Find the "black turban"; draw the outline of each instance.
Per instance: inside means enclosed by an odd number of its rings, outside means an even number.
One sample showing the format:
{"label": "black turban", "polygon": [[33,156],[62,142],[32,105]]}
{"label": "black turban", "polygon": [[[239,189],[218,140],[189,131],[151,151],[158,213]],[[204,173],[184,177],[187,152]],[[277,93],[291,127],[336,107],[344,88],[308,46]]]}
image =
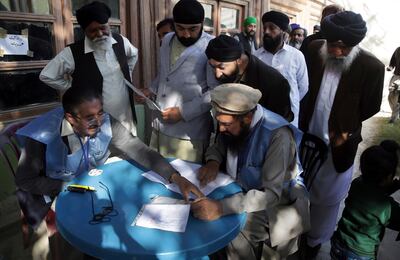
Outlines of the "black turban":
{"label": "black turban", "polygon": [[350,46],[354,46],[358,44],[362,41],[366,34],[367,30],[366,23],[360,14],[357,14],[351,11],[345,11],[330,15],[324,18],[321,24],[321,31],[329,43],[330,42],[335,42],[341,40],[345,45]]}
{"label": "black turban", "polygon": [[271,11],[264,13],[264,15],[262,17],[262,23],[271,22],[278,26],[281,30],[286,31],[288,30],[289,22],[289,17],[285,14],[280,12],[275,11]]}
{"label": "black turban", "polygon": [[76,17],[79,24],[84,31],[88,25],[94,21],[99,22],[97,23],[103,24],[107,23],[111,15],[111,11],[109,7],[105,4],[101,2],[95,1],[91,3],[83,6],[79,9],[76,12]]}
{"label": "black turban", "polygon": [[208,45],[205,52],[208,58],[209,59],[213,59],[220,62],[228,62],[236,60],[240,58],[243,51],[242,47],[238,41],[232,37],[225,35],[219,35],[219,36],[211,40]]}
{"label": "black turban", "polygon": [[205,14],[204,15],[204,10],[203,6],[197,1],[195,0],[181,0],[174,6],[173,11],[173,18],[175,23],[188,24],[196,24],[203,23]]}

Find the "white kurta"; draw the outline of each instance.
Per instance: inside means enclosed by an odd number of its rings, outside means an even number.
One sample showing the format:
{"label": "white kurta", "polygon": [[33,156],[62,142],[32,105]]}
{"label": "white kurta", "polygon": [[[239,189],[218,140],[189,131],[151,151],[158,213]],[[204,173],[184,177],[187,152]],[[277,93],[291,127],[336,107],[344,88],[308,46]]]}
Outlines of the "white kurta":
{"label": "white kurta", "polygon": [[298,50],[284,43],[282,50],[281,48],[277,53],[273,54],[265,50],[263,47],[258,49],[254,54],[254,55],[266,64],[276,69],[286,78],[290,85],[290,89],[291,109],[294,114],[294,119],[291,123],[297,127],[298,125],[298,119],[300,107],[300,102],[308,91],[308,74],[305,59],[303,54]]}
{"label": "white kurta", "polygon": [[[106,51],[102,50],[94,50],[89,43],[89,39],[85,36],[84,49],[85,54],[93,52],[96,63],[103,78],[103,109],[116,119],[134,135],[136,135],[136,127],[133,121],[131,106],[127,88],[124,83],[124,77],[116,56],[112,48]],[[49,86],[59,90],[64,91],[70,87],[72,80],[70,76],[74,71],[75,67],[74,59],[70,47],[65,47],[55,58],[50,61],[40,74],[40,79]],[[138,51],[126,38],[122,36],[130,74],[131,75],[138,57]],[[112,44],[117,44],[116,40],[112,38]],[[68,78],[64,77],[68,74]]]}

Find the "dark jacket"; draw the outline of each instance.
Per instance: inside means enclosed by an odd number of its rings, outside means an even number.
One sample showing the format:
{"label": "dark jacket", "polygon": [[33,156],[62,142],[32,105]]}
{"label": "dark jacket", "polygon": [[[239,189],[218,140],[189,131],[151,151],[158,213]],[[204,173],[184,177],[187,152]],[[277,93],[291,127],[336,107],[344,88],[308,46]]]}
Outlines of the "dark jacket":
{"label": "dark jacket", "polygon": [[[344,172],[353,164],[358,145],[362,141],[361,132],[362,122],[379,112],[381,103],[384,78],[384,64],[377,59],[374,55],[360,48],[360,53],[355,58],[348,70],[342,74],[336,93],[329,119],[329,133],[333,162],[337,172]],[[326,40],[317,40],[310,44],[310,55],[307,61],[309,80],[309,90],[307,94],[301,102],[300,107],[299,128],[305,132],[307,132],[314,110],[324,72],[324,61],[320,54],[320,49],[326,44]]]}
{"label": "dark jacket", "polygon": [[[239,38],[240,45],[241,44],[244,51],[248,53],[252,53],[252,51],[251,46],[247,37],[244,33],[245,32],[242,32],[235,35]],[[254,45],[254,46],[256,50],[258,49],[258,45],[256,41],[256,37],[254,36],[250,37],[252,38]]]}
{"label": "dark jacket", "polygon": [[259,102],[263,107],[280,115],[290,122],[294,117],[292,110],[291,112],[290,93],[290,86],[287,80],[275,69],[267,65],[255,56],[246,53],[249,58],[249,62],[245,72],[245,79],[239,82],[260,90],[262,94],[262,98]]}

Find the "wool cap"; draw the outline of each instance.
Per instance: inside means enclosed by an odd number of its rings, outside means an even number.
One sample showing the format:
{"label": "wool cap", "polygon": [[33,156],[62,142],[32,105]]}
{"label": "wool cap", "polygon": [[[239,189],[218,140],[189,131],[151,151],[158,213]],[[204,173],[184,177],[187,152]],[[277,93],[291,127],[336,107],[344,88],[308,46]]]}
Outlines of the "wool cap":
{"label": "wool cap", "polygon": [[243,23],[244,26],[247,26],[251,24],[257,24],[257,20],[256,17],[250,16],[246,18]]}
{"label": "wool cap", "polygon": [[211,40],[208,45],[205,52],[208,59],[213,59],[220,62],[228,62],[236,60],[240,58],[243,51],[241,44],[237,40],[232,37],[225,35],[219,35],[219,36]]}
{"label": "wool cap", "polygon": [[275,11],[271,11],[264,13],[264,15],[262,17],[262,23],[271,22],[278,26],[281,30],[286,31],[288,30],[289,22],[289,17],[285,14],[281,12]]}
{"label": "wool cap", "polygon": [[345,11],[330,15],[324,18],[321,24],[321,31],[327,40],[328,42],[332,42],[341,41],[346,45],[351,47],[356,45],[360,43],[364,38],[366,34],[367,30],[366,23],[363,19],[361,15],[350,11]]}
{"label": "wool cap", "polygon": [[111,15],[111,11],[109,7],[105,4],[101,2],[95,1],[83,6],[79,9],[76,12],[76,17],[79,24],[84,31],[88,25],[94,21],[98,22],[100,24],[106,24]]}
{"label": "wool cap", "polygon": [[231,83],[226,83],[218,86],[211,91],[211,103],[215,111],[219,113],[234,115],[242,115],[247,113],[254,109],[258,103],[262,95],[260,91],[258,90],[243,84]]}
{"label": "wool cap", "polygon": [[175,23],[188,24],[196,24],[203,23],[205,14],[203,6],[197,1],[195,0],[181,0],[177,3],[176,3],[173,9],[173,18]]}

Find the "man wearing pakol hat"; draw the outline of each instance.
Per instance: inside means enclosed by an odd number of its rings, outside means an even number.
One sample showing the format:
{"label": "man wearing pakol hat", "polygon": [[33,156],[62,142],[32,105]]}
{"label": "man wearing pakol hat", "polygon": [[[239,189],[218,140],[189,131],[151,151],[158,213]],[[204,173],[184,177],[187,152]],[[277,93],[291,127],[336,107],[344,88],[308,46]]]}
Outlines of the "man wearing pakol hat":
{"label": "man wearing pakol hat", "polygon": [[316,40],[311,43],[309,57],[307,61],[310,85],[308,95],[302,100],[299,126],[303,131],[320,139],[327,147],[326,159],[321,159],[322,165],[309,188],[311,207],[311,230],[307,235],[307,242],[305,259],[312,259],[317,253],[321,244],[329,240],[335,228],[340,203],[347,194],[352,177],[354,160],[359,142],[362,140],[361,131],[363,121],[371,117],[380,110],[384,77],[384,65],[372,54],[357,46],[365,37],[367,30],[366,24],[361,15],[350,11],[344,11],[327,17],[322,21],[321,30],[327,40]]}
{"label": "man wearing pakol hat", "polygon": [[64,91],[70,87],[72,80],[79,80],[83,79],[93,83],[93,86],[100,86],[102,92],[104,103],[104,110],[109,113],[115,118],[134,135],[136,135],[136,117],[132,90],[125,85],[124,80],[125,79],[131,82],[131,76],[138,57],[138,51],[126,38],[118,34],[111,33],[108,21],[111,15],[111,10],[107,5],[101,2],[95,1],[91,3],[83,6],[76,11],[76,17],[78,22],[85,34],[85,38],[70,45],[63,50],[52,60],[47,65],[42,71],[40,75],[40,79],[49,86],[59,90]]}
{"label": "man wearing pakol hat", "polygon": [[292,123],[296,126],[298,125],[298,118],[300,102],[307,92],[308,90],[308,78],[307,69],[304,57],[300,51],[284,42],[283,35],[289,25],[289,17],[283,13],[275,11],[265,12],[262,18],[264,34],[263,39],[263,47],[258,49],[254,55],[268,65],[278,70],[288,81],[290,85],[290,93],[291,109],[294,114],[294,119]]}
{"label": "man wearing pakol hat", "polygon": [[252,54],[258,49],[258,45],[255,37],[257,25],[257,20],[254,16],[249,16],[244,20],[243,25],[244,30],[240,33],[235,35],[234,38],[239,41],[242,46],[243,49],[248,53]]}
{"label": "man wearing pakol hat", "polygon": [[293,120],[293,114],[291,110],[290,99],[289,95],[290,91],[290,87],[288,81],[275,69],[265,64],[255,56],[243,51],[240,43],[233,38],[225,35],[221,35],[210,41],[207,47],[206,52],[210,64],[214,71],[216,79],[221,83],[242,83],[257,89],[261,91],[262,95],[260,100],[260,104],[267,109],[272,111],[280,115],[290,122]]}
{"label": "man wearing pakol hat", "polygon": [[224,161],[226,166],[224,170],[242,186],[243,192],[218,201],[205,198],[192,202],[192,211],[195,217],[208,221],[217,219],[225,215],[247,212],[247,219],[245,227],[233,241],[226,248],[227,259],[260,259],[261,255],[266,259],[279,259],[293,253],[297,250],[297,237],[309,227],[308,202],[305,189],[297,179],[298,170],[296,156],[296,148],[301,137],[301,132],[282,117],[262,107],[258,103],[262,95],[260,91],[245,85],[231,83],[218,86],[211,93],[211,99],[214,115],[217,121],[220,133],[217,138],[216,143],[207,150],[206,157],[206,165],[199,169],[198,175],[201,185],[205,185],[216,178],[220,166]]}
{"label": "man wearing pakol hat", "polygon": [[298,24],[296,23],[292,23],[291,25],[290,23],[291,30],[290,34],[289,45],[297,49],[301,49],[300,48],[304,39],[307,35],[307,31]]}
{"label": "man wearing pakol hat", "polygon": [[208,146],[212,125],[212,118],[210,112],[211,107],[210,102],[209,89],[217,85],[217,82],[213,76],[211,67],[207,63],[207,58],[204,52],[209,42],[213,37],[203,31],[204,10],[201,4],[195,0],[181,0],[173,7],[173,17],[175,25],[175,32],[167,34],[164,38],[161,45],[158,75],[156,79],[152,84],[151,89],[156,95],[156,100],[162,110],[154,119],[150,146],[158,151],[163,155],[169,157],[176,157],[187,161],[201,162],[205,151]]}

